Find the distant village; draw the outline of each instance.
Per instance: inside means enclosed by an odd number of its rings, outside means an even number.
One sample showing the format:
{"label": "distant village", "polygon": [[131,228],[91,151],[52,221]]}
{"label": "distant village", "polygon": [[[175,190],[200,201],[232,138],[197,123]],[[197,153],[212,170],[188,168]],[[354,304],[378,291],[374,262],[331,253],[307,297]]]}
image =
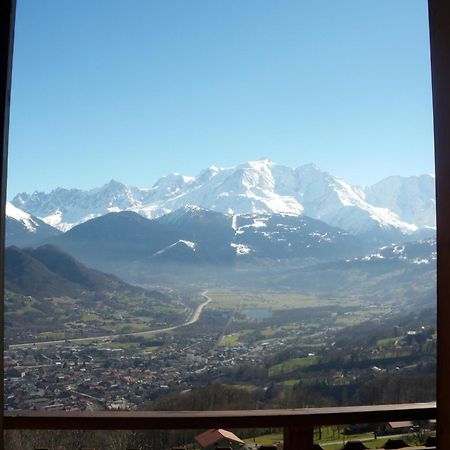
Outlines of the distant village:
{"label": "distant village", "polygon": [[62,345],[55,347],[35,347],[5,351],[5,408],[9,410],[37,409],[52,410],[96,410],[100,409],[121,410],[133,410],[149,399],[158,397],[164,392],[193,389],[204,378],[213,379],[224,368],[246,363],[255,364],[261,361],[265,354],[277,351],[284,345],[281,341],[269,344],[240,345],[220,348],[218,352],[210,353],[216,339],[207,336],[178,341],[173,336],[167,335],[164,347],[156,351],[141,351],[112,348],[106,343],[96,343],[89,345]]}
{"label": "distant village", "polygon": [[[262,367],[272,356],[295,351],[296,358],[273,365],[268,371],[269,376],[259,382],[262,389],[277,383],[288,386],[292,377],[299,376],[305,380],[317,378],[317,373],[301,372],[303,367],[311,369],[314,364],[326,359],[327,354],[339,355],[339,348],[323,347],[312,353],[313,344],[305,345],[305,339],[311,339],[299,323],[297,329],[291,328],[288,335],[249,342],[237,342],[227,345],[217,345],[217,333],[167,333],[159,337],[163,345],[156,347],[138,346],[130,347],[128,342],[102,341],[81,345],[68,343],[52,346],[35,345],[5,350],[5,409],[10,410],[28,410],[32,409],[73,411],[96,410],[132,410],[144,407],[152,401],[168,394],[186,392],[224,378],[224,374],[238,367]],[[363,376],[366,380],[389,371],[397,372],[411,370],[413,360],[410,356],[427,346],[429,353],[416,358],[416,364],[424,364],[424,357],[433,360],[435,348],[435,338],[429,330],[406,330],[400,339],[387,339],[377,348],[359,349],[360,357],[369,359],[370,363],[339,366],[339,360],[326,370],[327,383],[339,385],[354,383],[357,378]],[[333,346],[334,329],[327,329],[315,337]],[[302,362],[301,367],[289,369],[289,365],[292,360]],[[232,379],[229,383],[242,385],[242,380]],[[298,350],[299,343],[303,343],[304,350]],[[383,354],[399,358],[383,358]],[[219,336],[223,343],[228,337]]]}

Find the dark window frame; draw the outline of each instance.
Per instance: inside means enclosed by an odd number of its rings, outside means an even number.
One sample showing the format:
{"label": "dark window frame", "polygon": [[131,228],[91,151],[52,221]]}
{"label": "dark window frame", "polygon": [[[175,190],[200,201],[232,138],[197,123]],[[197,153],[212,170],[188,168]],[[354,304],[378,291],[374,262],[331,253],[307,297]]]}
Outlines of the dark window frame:
{"label": "dark window frame", "polygon": [[[4,407],[4,309],[4,260],[5,238],[5,217],[6,195],[7,169],[9,127],[12,63],[15,18],[16,4],[16,0],[4,0],[0,2],[0,146],[0,248],[0,330],[1,334],[0,341],[0,367],[1,371],[0,378],[0,420],[1,434],[0,443],[3,444],[4,419],[3,415]],[[5,447],[1,444],[0,449]]]}

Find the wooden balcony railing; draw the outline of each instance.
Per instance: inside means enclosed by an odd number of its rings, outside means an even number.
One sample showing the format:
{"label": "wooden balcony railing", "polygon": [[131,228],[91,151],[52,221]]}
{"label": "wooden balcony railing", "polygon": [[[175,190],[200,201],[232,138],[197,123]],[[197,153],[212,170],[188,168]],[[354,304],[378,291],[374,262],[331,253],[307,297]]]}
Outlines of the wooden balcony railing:
{"label": "wooden balcony railing", "polygon": [[436,419],[436,403],[425,403],[320,408],[269,410],[213,411],[137,411],[117,412],[105,411],[83,412],[51,412],[33,411],[5,412],[4,421],[4,429],[83,430],[108,430],[197,429],[220,428],[284,428],[284,450],[311,450],[313,443],[313,428],[322,425],[335,425],[390,422],[395,421]]}

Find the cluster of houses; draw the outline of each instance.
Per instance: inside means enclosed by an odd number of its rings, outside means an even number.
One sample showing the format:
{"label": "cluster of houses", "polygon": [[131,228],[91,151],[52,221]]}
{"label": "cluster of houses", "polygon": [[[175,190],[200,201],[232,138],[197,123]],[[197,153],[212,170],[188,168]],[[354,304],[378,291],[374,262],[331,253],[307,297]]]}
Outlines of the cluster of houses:
{"label": "cluster of houses", "polygon": [[87,345],[64,345],[48,347],[33,346],[5,350],[5,409],[12,410],[44,409],[49,410],[96,410],[100,409],[121,410],[131,410],[149,399],[155,398],[165,391],[178,390],[188,390],[194,387],[200,378],[217,376],[221,369],[244,363],[259,363],[266,352],[273,352],[273,346],[255,344],[249,345],[238,344],[232,347],[220,347],[214,353],[209,350],[215,346],[215,339],[209,336],[202,336],[195,338],[176,339],[172,336],[167,336],[167,344],[156,350],[118,348],[110,343],[94,343]]}

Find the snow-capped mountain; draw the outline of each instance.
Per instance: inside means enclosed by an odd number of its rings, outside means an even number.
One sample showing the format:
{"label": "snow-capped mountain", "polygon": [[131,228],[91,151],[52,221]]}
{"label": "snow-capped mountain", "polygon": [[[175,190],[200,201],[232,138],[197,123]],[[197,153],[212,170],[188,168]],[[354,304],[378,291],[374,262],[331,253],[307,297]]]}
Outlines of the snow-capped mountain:
{"label": "snow-capped mountain", "polygon": [[6,208],[6,230],[5,237],[6,245],[13,245],[24,246],[37,244],[48,238],[55,236],[60,233],[58,230],[52,227],[41,220],[21,210],[7,201]]}
{"label": "snow-capped mountain", "polygon": [[277,259],[305,259],[309,258],[316,259],[337,259],[346,255],[359,255],[366,249],[362,240],[338,228],[332,227],[321,221],[304,216],[280,214],[245,215],[235,216],[233,220],[233,226],[235,233],[232,244],[236,251],[236,255]]}
{"label": "snow-capped mountain", "polygon": [[[13,200],[13,204],[39,217],[46,222],[65,231],[75,225],[110,212],[125,210],[135,211],[148,218],[157,218],[190,204],[229,215],[268,214],[285,214],[309,216],[354,234],[365,235],[384,233],[402,235],[412,235],[422,228],[435,226],[434,217],[430,202],[428,184],[416,183],[411,189],[408,183],[404,183],[400,195],[395,194],[396,183],[386,183],[365,189],[353,186],[341,179],[322,171],[314,165],[306,165],[295,168],[280,165],[268,160],[258,160],[227,168],[210,167],[195,177],[172,174],[160,179],[150,189],[140,189],[112,181],[101,188],[85,191],[59,188],[49,193],[18,194]],[[419,189],[421,202],[413,203]]]}
{"label": "snow-capped mountain", "polygon": [[75,189],[58,188],[49,193],[35,192],[31,195],[24,193],[18,194],[11,202],[17,207],[25,210],[38,217],[48,224],[61,230],[66,231],[75,225],[105,214],[129,209],[140,205],[140,198],[144,191],[136,188],[127,186],[116,181],[112,180],[102,187],[86,191]]}
{"label": "snow-capped mountain", "polygon": [[435,227],[435,211],[436,207],[435,196],[435,176],[428,174],[423,175],[407,177],[392,176],[384,179],[372,186],[365,189],[365,198],[367,202],[376,206],[387,208],[395,213],[405,221],[409,223],[413,223],[419,227]]}
{"label": "snow-capped mountain", "polygon": [[29,214],[17,208],[8,201],[6,204],[6,218],[11,219],[19,223],[26,229],[30,232],[35,233],[39,226],[42,221],[36,218],[34,218]]}

